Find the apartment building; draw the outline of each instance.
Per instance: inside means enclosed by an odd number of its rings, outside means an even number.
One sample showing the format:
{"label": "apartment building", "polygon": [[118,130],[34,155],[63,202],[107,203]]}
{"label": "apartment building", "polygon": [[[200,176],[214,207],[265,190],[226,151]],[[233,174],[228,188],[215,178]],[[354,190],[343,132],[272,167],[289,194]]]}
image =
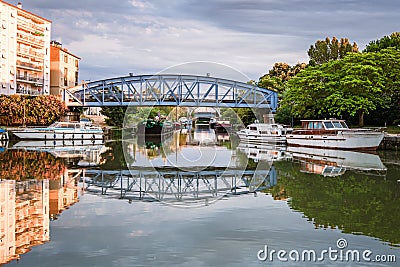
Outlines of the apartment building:
{"label": "apartment building", "polygon": [[79,63],[80,58],[68,51],[68,49],[64,48],[61,43],[55,41],[51,41],[50,57],[51,61],[50,68],[50,90],[51,94],[56,95],[60,95],[63,89],[74,86],[78,85],[78,81]]}
{"label": "apartment building", "polygon": [[0,63],[0,94],[23,94],[38,95],[50,93],[50,47],[51,21],[36,15],[28,11],[22,9],[22,4],[20,3],[16,6],[0,0],[0,50],[1,54]]}

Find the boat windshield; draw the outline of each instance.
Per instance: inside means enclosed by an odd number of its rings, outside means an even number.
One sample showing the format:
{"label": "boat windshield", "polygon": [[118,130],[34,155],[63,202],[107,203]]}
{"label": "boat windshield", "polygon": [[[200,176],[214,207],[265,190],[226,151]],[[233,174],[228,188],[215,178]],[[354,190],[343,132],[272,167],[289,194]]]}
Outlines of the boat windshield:
{"label": "boat windshield", "polygon": [[342,126],[339,121],[334,121],[332,122],[335,128],[342,128]]}
{"label": "boat windshield", "polygon": [[57,122],[55,122],[53,123],[47,127],[51,128],[55,128],[59,127],[59,123]]}
{"label": "boat windshield", "polygon": [[324,122],[325,128],[328,129],[334,128],[334,126],[332,122],[328,121],[329,122]]}
{"label": "boat windshield", "polygon": [[346,124],[344,123],[346,122],[340,121],[328,121],[324,122],[324,124],[327,129],[337,128],[335,129],[339,128],[341,129],[344,128],[348,128]]}
{"label": "boat windshield", "polygon": [[76,128],[76,124],[74,123],[60,122],[56,122],[47,127],[52,128],[69,128],[74,129]]}

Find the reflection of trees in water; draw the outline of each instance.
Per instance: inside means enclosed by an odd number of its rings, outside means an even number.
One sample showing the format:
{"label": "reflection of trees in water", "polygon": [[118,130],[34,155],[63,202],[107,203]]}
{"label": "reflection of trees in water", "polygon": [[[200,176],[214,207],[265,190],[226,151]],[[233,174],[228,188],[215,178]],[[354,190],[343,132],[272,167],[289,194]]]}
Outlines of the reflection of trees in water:
{"label": "reflection of trees in water", "polygon": [[319,175],[300,172],[300,165],[282,161],[275,164],[278,171],[278,185],[268,190],[273,196],[279,199],[283,193],[290,197],[289,205],[293,209],[301,212],[318,227],[325,228],[335,228],[337,227],[347,233],[360,233],[379,238],[392,244],[400,244],[400,231],[398,231],[398,223],[400,220],[400,186],[395,175],[390,176],[389,172],[386,178],[351,172],[347,172],[343,175],[339,177],[326,177]]}
{"label": "reflection of trees in water", "polygon": [[66,165],[63,159],[57,158],[46,152],[41,152],[18,150],[7,150],[0,154],[0,178],[3,179],[17,180],[36,179],[58,179],[61,174],[65,171]]}
{"label": "reflection of trees in water", "polygon": [[122,169],[127,167],[126,161],[124,155],[123,149],[122,142],[118,141],[114,141],[112,142],[108,142],[104,145],[108,148],[105,152],[101,154],[102,160],[102,164],[101,162],[100,167],[101,169],[110,170],[117,170]]}

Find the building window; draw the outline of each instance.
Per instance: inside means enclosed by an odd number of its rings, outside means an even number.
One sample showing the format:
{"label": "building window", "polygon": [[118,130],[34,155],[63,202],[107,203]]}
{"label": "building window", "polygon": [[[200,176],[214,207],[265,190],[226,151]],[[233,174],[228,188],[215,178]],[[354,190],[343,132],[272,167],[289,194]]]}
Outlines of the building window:
{"label": "building window", "polygon": [[68,86],[68,69],[66,68],[64,68],[64,86]]}
{"label": "building window", "polygon": [[79,85],[78,84],[78,72],[75,72],[75,86]]}
{"label": "building window", "polygon": [[78,67],[78,60],[76,58],[75,63],[75,67],[79,68]]}
{"label": "building window", "polygon": [[68,63],[68,55],[64,55],[64,62],[67,63]]}

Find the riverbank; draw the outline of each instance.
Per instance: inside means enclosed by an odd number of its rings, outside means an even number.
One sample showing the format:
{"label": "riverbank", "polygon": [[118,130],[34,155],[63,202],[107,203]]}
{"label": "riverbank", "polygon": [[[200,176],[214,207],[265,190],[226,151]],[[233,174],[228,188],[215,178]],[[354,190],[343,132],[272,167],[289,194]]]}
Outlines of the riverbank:
{"label": "riverbank", "polygon": [[385,133],[385,135],[379,147],[379,149],[386,150],[397,150],[400,146],[400,134],[393,134]]}

